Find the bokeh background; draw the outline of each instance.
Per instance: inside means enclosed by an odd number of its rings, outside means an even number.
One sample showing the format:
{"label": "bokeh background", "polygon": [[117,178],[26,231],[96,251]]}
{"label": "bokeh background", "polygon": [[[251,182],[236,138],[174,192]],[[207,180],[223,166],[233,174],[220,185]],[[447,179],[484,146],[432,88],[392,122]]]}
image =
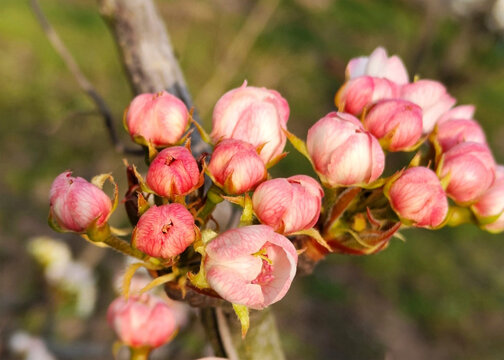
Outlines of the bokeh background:
{"label": "bokeh background", "polygon": [[[252,85],[277,89],[291,104],[290,130],[302,138],[314,122],[334,108],[333,96],[344,79],[344,67],[351,57],[368,54],[379,44],[403,58],[411,74],[443,81],[460,104],[471,103],[477,106],[476,118],[482,123],[497,161],[504,162],[504,6],[502,2],[479,0],[281,0],[160,1],[156,2],[169,30],[176,52],[205,125],[209,130],[212,107],[224,91],[239,86],[245,78]],[[77,236],[56,234],[46,225],[49,186],[56,175],[68,168],[88,179],[99,173],[112,172],[125,192],[123,156],[114,152],[105,131],[102,119],[46,39],[26,1],[2,0],[0,6],[0,284],[0,359],[19,359],[12,350],[12,336],[19,331],[41,338],[58,359],[110,359],[114,336],[105,323],[105,309],[114,296],[112,283],[124,265],[122,256],[87,244]],[[504,352],[504,236],[486,234],[470,225],[439,231],[411,230],[404,233],[408,241],[393,240],[386,252],[366,257],[332,255],[320,264],[312,275],[297,279],[285,300],[274,306],[287,359],[502,359]],[[96,3],[84,0],[41,0],[42,7],[83,70],[113,110],[116,125],[125,143],[129,140],[121,125],[122,112],[132,97],[112,36],[98,13]],[[78,262],[88,268],[97,290],[95,308],[84,315],[75,311],[76,294],[47,282],[47,275],[27,250],[30,239],[45,234],[67,243]],[[173,343],[159,353],[158,358],[195,359],[208,350],[195,313],[187,312],[188,324]],[[276,174],[310,173],[308,162],[293,152],[275,169]],[[120,208],[111,219],[118,226],[127,226],[126,214]],[[131,162],[142,163],[142,159],[130,157]]]}

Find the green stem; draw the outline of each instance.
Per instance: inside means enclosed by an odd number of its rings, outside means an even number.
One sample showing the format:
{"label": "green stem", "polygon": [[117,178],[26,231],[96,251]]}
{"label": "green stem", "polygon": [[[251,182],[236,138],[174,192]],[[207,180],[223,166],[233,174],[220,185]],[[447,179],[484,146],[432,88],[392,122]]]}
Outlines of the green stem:
{"label": "green stem", "polygon": [[140,348],[129,348],[131,349],[131,353],[130,360],[148,360],[151,349],[147,347],[144,347]]}
{"label": "green stem", "polygon": [[122,253],[136,258],[142,260],[146,260],[148,256],[144,253],[132,247],[130,243],[126,241],[114,236],[115,235],[110,235],[102,242]]}
{"label": "green stem", "polygon": [[223,201],[223,198],[220,196],[221,192],[217,187],[213,186],[209,189],[209,190],[207,194],[205,203],[202,209],[199,211],[198,216],[205,224],[207,220],[207,219],[211,213],[212,213],[216,206],[218,204]]}

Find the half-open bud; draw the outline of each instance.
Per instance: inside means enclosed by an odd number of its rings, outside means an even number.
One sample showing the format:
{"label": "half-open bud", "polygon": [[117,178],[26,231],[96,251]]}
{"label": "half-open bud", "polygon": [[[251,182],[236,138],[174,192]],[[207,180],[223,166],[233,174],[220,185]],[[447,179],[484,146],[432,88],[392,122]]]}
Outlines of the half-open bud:
{"label": "half-open bud", "polygon": [[448,201],[446,195],[438,178],[432,170],[424,167],[412,167],[403,172],[399,178],[393,182],[388,191],[388,196],[392,207],[401,219],[412,221],[415,226],[422,227],[435,227],[440,225],[446,217],[448,212]]}
{"label": "half-open bud", "polygon": [[267,174],[265,166],[254,147],[250,144],[240,140],[230,139],[226,139],[217,144],[212,155],[208,166],[208,170],[216,184],[224,190],[228,194],[240,194],[251,190],[266,178]]}
{"label": "half-open bud", "polygon": [[358,119],[348,113],[331,112],[312,126],[308,131],[307,140],[307,149],[316,170],[324,184],[333,187],[341,185],[346,186],[360,184],[368,184],[378,178],[384,170],[385,157],[382,149],[377,139],[363,128]]}
{"label": "half-open bud", "polygon": [[175,317],[173,310],[164,302],[159,298],[146,294],[139,296],[134,296],[127,299],[121,297],[117,298],[110,304],[107,314],[107,320],[109,324],[114,330],[123,343],[133,348],[156,348],[168,342],[174,335],[177,329]]}
{"label": "half-open bud", "polygon": [[129,107],[125,116],[125,124],[133,140],[138,141],[137,137],[141,136],[147,141],[156,146],[167,146],[175,144],[181,139],[188,125],[189,115],[187,108],[181,100],[165,91],[154,94],[148,93],[139,95],[134,98]]}
{"label": "half-open bud", "polygon": [[152,162],[149,167],[146,179],[147,185],[155,192],[159,195],[166,197],[171,197],[179,195],[185,195],[195,190],[200,184],[200,172],[196,161],[188,149],[184,147],[179,146],[167,148],[161,151]]}
{"label": "half-open bud", "polygon": [[417,105],[405,100],[397,99],[389,99],[379,101],[370,108],[363,120],[364,126],[367,130],[381,141],[382,146],[391,151],[398,151],[405,150],[415,145],[422,135],[422,109]]}
{"label": "half-open bud", "polygon": [[401,89],[401,98],[412,102],[420,106],[423,111],[423,133],[426,134],[431,132],[439,119],[455,104],[456,100],[451,95],[447,93],[445,86],[439,82],[431,80],[418,80],[418,81],[405,85]]}
{"label": "half-open bud", "polygon": [[287,178],[278,178],[261,183],[254,192],[252,199],[254,211],[261,223],[271,226],[276,231],[287,234],[313,227],[319,218],[323,191],[318,182],[309,176],[301,175],[298,175]]}
{"label": "half-open bud", "polygon": [[213,117],[213,128],[211,134],[213,141],[217,142],[223,139],[235,139],[245,141],[256,147],[263,146],[260,155],[265,164],[282,153],[286,142],[286,137],[283,131],[286,127],[290,110],[287,102],[277,91],[249,86],[244,82],[243,86],[229,91],[221,97],[214,108]]}
{"label": "half-open bud", "polygon": [[504,166],[500,165],[496,167],[496,178],[494,183],[477,201],[472,207],[472,209],[478,217],[483,223],[484,228],[491,232],[500,232],[504,230],[504,213],[503,215],[504,207]]}
{"label": "half-open bud", "polygon": [[436,135],[437,139],[443,150],[445,152],[449,150],[456,145],[463,142],[472,142],[486,144],[486,137],[484,132],[480,125],[475,120],[467,119],[453,119],[438,125],[438,131]]}
{"label": "half-open bud", "polygon": [[407,84],[409,80],[408,74],[403,62],[399,57],[395,55],[388,57],[387,51],[382,47],[378,47],[372,52],[370,56],[364,56],[351,59],[346,68],[346,75],[348,79],[353,79],[357,77],[368,75],[369,76],[385,78],[394,82],[400,85]]}
{"label": "half-open bud", "polygon": [[176,203],[157,206],[152,206],[141,216],[135,229],[133,234],[132,241],[133,246],[139,250],[153,257],[168,258],[181,254],[189,245],[193,243],[196,237],[194,217],[190,213],[183,205]]}
{"label": "half-open bud", "polygon": [[295,275],[298,257],[295,247],[286,237],[274,232],[271,227],[264,225],[253,225],[229,230],[219,235],[206,246],[206,254],[204,265],[208,284],[224,299],[234,304],[243,305],[253,309],[261,309],[282,299],[287,292]]}
{"label": "half-open bud", "polygon": [[110,199],[101,189],[80,177],[72,177],[72,172],[66,171],[56,177],[50,189],[50,209],[52,217],[62,229],[78,232],[84,232],[94,223],[99,226],[106,222],[110,214],[112,207],[112,203]]}
{"label": "half-open bud", "polygon": [[449,176],[449,182],[446,191],[449,196],[457,202],[463,204],[473,202],[476,200],[493,184],[495,176],[495,162],[489,148],[483,144],[468,142],[457,144],[444,154],[444,160],[441,172],[441,177]]}
{"label": "half-open bud", "polygon": [[399,86],[388,79],[368,76],[361,76],[347,81],[340,89],[336,95],[335,102],[340,112],[346,112],[355,115],[361,114],[364,108],[381,99],[393,98],[397,98],[399,94]]}

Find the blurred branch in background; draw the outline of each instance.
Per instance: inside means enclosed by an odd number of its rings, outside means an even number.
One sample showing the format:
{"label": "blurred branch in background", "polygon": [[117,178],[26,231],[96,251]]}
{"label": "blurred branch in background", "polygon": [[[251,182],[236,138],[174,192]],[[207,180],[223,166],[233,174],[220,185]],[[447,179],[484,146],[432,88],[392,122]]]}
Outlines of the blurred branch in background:
{"label": "blurred branch in background", "polygon": [[206,83],[197,95],[196,102],[199,106],[203,119],[208,115],[212,106],[216,99],[217,94],[221,94],[225,92],[229,83],[248,55],[257,38],[264,29],[280,3],[281,0],[262,0],[257,3],[248,16],[244,24],[231,43],[227,51],[221,59],[212,76]]}
{"label": "blurred branch in background", "polygon": [[78,84],[94,103],[97,109],[102,116],[110,139],[116,151],[120,153],[139,155],[143,155],[143,150],[129,148],[124,146],[119,139],[114,124],[114,118],[110,109],[103,98],[99,95],[97,91],[81,70],[79,66],[68,49],[63,42],[44,14],[37,0],[31,0],[30,2],[34,13],[45,34],[53,47],[65,64],[75,78]]}

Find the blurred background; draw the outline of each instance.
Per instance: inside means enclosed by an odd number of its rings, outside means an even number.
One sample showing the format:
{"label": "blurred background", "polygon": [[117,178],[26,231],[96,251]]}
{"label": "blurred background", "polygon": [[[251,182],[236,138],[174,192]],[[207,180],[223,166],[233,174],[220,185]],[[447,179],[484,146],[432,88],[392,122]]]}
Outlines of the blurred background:
{"label": "blurred background", "polygon": [[[476,119],[482,123],[497,161],[504,162],[504,1],[468,0],[215,0],[211,2],[195,0],[156,2],[167,26],[179,60],[206,128],[210,129],[211,111],[218,97],[247,79],[251,85],[277,89],[288,101],[291,107],[289,129],[303,139],[313,122],[334,109],[333,96],[343,81],[346,63],[352,57],[368,54],[380,44],[403,58],[411,75],[442,80],[461,105],[468,103],[477,105]],[[26,0],[2,0],[0,7],[0,158],[2,173],[0,180],[0,359],[20,359],[24,347],[45,346],[28,336],[40,337],[57,359],[110,359],[114,335],[106,324],[105,311],[114,296],[114,280],[124,267],[124,258],[118,254],[88,245],[77,236],[56,234],[46,225],[49,187],[55,176],[68,168],[88,179],[99,173],[112,172],[125,193],[123,156],[114,152],[100,116],[43,34]],[[287,359],[502,359],[504,352],[504,247],[502,235],[489,235],[469,225],[454,229],[405,231],[406,243],[394,239],[386,251],[367,257],[332,255],[319,264],[312,275],[297,278],[286,298],[274,307]],[[45,13],[85,73],[114,112],[116,126],[125,142],[129,140],[121,125],[122,114],[132,97],[112,36],[97,11],[97,3],[84,0],[40,0]],[[158,352],[158,359],[195,359],[208,351],[202,330],[192,310],[183,310],[187,325],[170,345]],[[308,163],[289,148],[292,152],[274,171],[277,176],[311,171]],[[127,226],[126,214],[120,207],[111,220],[116,227]],[[47,266],[64,258],[66,267]],[[45,238],[33,240],[40,235],[58,239],[56,245]],[[142,163],[142,158],[130,158],[130,162]],[[60,255],[48,260],[52,251]]]}

